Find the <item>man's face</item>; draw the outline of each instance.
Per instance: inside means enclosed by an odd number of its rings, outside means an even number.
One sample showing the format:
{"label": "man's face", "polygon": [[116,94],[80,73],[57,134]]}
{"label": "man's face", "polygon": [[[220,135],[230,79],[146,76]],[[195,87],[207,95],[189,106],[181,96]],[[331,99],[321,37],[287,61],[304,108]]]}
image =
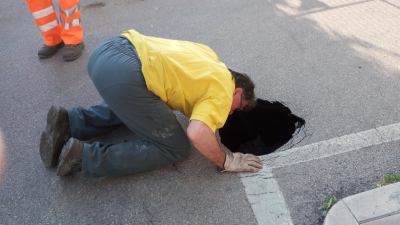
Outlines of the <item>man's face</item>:
{"label": "man's face", "polygon": [[245,98],[244,94],[243,93],[243,89],[241,88],[235,88],[233,95],[233,99],[230,113],[231,115],[234,111],[245,110],[249,103]]}

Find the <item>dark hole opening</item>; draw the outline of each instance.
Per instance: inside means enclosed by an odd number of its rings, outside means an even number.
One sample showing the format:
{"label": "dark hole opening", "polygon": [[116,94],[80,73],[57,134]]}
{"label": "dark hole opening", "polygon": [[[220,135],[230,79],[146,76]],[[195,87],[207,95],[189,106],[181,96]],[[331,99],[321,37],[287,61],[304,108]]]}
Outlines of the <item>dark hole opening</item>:
{"label": "dark hole opening", "polygon": [[280,102],[276,101],[270,102],[266,100],[258,99],[255,107],[249,111],[238,111],[229,116],[223,128],[219,129],[219,133],[221,138],[221,142],[233,152],[251,153],[257,155],[265,155],[273,152],[288,142],[293,136],[297,129],[302,129],[306,123],[304,119],[293,114],[289,108]]}

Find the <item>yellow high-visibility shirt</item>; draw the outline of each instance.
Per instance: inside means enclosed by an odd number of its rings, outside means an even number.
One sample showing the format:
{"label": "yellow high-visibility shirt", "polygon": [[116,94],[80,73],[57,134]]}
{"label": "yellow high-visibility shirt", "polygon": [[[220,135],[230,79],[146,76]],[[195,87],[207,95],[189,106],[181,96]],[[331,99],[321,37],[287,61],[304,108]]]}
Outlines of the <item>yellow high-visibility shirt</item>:
{"label": "yellow high-visibility shirt", "polygon": [[204,45],[187,41],[158,38],[144,35],[134,30],[129,30],[122,33],[135,47],[142,64],[142,71],[148,89],[156,95],[172,109],[180,111],[192,120],[198,120],[204,122],[213,132],[224,125],[230,111],[233,98],[233,94],[235,86],[232,76],[225,64],[220,61],[214,51],[210,48]]}

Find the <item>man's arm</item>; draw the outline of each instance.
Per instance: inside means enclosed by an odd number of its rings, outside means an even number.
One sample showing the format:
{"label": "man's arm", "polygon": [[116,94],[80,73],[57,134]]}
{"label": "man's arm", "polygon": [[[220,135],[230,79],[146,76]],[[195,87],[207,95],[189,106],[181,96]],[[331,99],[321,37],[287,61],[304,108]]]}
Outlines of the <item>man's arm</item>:
{"label": "man's arm", "polygon": [[224,168],[225,157],[225,153],[220,147],[215,135],[209,127],[204,123],[198,120],[191,120],[187,129],[187,135],[190,140],[196,149],[198,149],[202,155],[204,155],[207,159],[211,161],[220,168]]}
{"label": "man's arm", "polygon": [[256,156],[250,154],[234,153],[227,149],[222,150],[218,141],[215,135],[209,127],[204,123],[200,121],[196,120],[191,120],[187,129],[187,134],[190,140],[196,149],[208,159],[221,168],[225,171],[236,172],[256,172],[262,168],[262,161]]}

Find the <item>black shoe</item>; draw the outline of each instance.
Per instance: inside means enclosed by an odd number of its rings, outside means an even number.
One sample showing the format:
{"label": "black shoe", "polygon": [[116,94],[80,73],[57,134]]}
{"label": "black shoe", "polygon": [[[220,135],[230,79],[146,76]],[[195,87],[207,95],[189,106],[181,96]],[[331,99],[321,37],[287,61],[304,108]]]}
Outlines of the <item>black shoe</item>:
{"label": "black shoe", "polygon": [[82,43],[74,45],[72,45],[66,44],[64,49],[63,52],[63,60],[66,61],[72,61],[80,57],[84,48],[84,44],[82,41]]}
{"label": "black shoe", "polygon": [[44,45],[38,50],[38,55],[40,59],[43,59],[48,58],[52,56],[58,52],[58,50],[65,46],[63,42],[60,42],[60,43],[54,46],[50,46]]}
{"label": "black shoe", "polygon": [[83,154],[83,143],[78,140],[74,138],[70,138],[63,148],[62,151],[60,158],[60,162],[57,169],[57,176],[66,176],[76,172],[81,171],[81,167]]}
{"label": "black shoe", "polygon": [[43,162],[46,167],[56,167],[61,150],[61,149],[65,142],[69,139],[70,135],[70,130],[67,110],[61,107],[52,106],[49,110],[47,116],[47,123],[46,130],[42,133],[40,141],[40,155]]}

